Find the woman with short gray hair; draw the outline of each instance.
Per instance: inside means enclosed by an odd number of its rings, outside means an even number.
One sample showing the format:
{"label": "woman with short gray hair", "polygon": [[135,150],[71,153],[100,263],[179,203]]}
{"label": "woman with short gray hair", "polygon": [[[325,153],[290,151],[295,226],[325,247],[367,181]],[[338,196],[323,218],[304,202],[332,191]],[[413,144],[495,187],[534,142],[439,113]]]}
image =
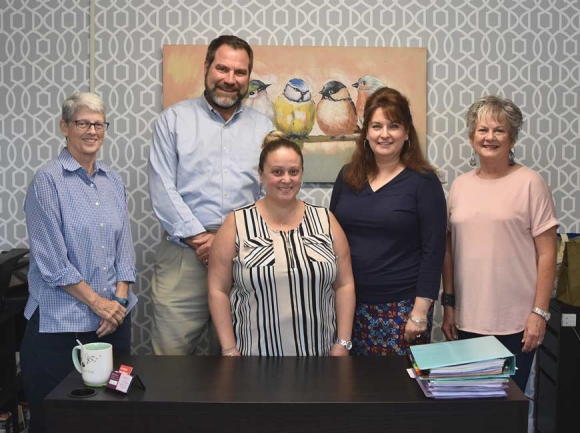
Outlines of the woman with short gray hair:
{"label": "woman with short gray hair", "polygon": [[131,335],[130,312],[138,300],[129,287],[136,279],[135,256],[128,215],[125,186],[119,174],[97,159],[97,154],[103,143],[109,124],[106,120],[105,105],[100,97],[92,93],[75,93],[63,102],[60,129],[67,142],[58,157],[38,170],[28,189],[24,207],[30,244],[29,295],[24,314],[28,321],[21,347],[21,362],[23,386],[30,408],[31,418],[29,433],[45,432],[42,404],[44,397],[74,369],[71,353],[78,341],[84,344],[98,341],[111,343],[115,354],[130,353]]}
{"label": "woman with short gray hair", "polygon": [[467,111],[468,136],[472,147],[471,166],[476,167],[476,154],[480,162],[478,167],[460,176],[453,182],[448,199],[448,219],[447,250],[444,263],[442,303],[444,307],[442,330],[448,340],[471,338],[486,335],[495,335],[516,357],[517,371],[513,379],[521,389],[525,390],[536,348],[542,343],[546,330],[550,297],[554,282],[556,258],[556,231],[558,226],[551,193],[545,181],[539,174],[516,162],[513,149],[523,122],[521,110],[510,100],[494,96],[486,96],[473,103]]}

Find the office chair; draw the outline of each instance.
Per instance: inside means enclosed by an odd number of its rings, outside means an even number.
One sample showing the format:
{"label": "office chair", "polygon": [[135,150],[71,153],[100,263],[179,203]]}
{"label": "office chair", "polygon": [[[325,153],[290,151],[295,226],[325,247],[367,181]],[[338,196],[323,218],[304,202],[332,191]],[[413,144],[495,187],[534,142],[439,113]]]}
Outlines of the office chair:
{"label": "office chair", "polygon": [[26,302],[28,295],[28,286],[26,274],[23,269],[28,266],[28,257],[24,257],[29,253],[29,249],[21,248],[16,248],[9,251],[2,251],[0,254],[0,311],[11,306],[23,306]]}

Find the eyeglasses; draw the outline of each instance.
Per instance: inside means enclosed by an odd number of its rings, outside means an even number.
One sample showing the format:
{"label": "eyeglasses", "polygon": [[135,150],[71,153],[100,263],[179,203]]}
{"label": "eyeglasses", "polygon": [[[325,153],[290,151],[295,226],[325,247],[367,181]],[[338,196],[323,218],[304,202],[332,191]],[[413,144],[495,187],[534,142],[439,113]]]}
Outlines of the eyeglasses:
{"label": "eyeglasses", "polygon": [[92,123],[88,121],[83,120],[79,120],[77,121],[72,121],[74,122],[77,129],[81,131],[85,131],[89,130],[91,126],[94,126],[94,128],[96,132],[102,132],[107,130],[109,126],[109,122],[98,122]]}

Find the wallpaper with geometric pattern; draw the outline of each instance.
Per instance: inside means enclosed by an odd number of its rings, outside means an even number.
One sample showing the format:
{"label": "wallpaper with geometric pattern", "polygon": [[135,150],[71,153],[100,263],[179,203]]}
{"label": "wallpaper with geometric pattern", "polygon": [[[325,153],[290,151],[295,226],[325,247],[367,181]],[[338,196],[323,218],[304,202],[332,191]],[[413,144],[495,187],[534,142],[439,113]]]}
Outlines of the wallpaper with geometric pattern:
{"label": "wallpaper with geometric pattern", "polygon": [[[130,1],[95,0],[95,90],[106,101],[110,126],[100,157],[120,171],[127,186],[139,276],[134,289],[140,300],[133,316],[134,329],[133,346],[134,353],[151,353],[150,341],[151,311],[149,293],[154,251],[161,233],[148,199],[146,168],[152,123],[162,108],[162,47],[166,44],[206,44],[220,34],[236,34],[254,45],[397,47],[427,47],[427,157],[440,171],[447,191],[455,178],[470,169],[464,114],[470,103],[484,94],[496,94],[513,99],[524,112],[525,124],[515,149],[517,160],[541,173],[552,189],[561,232],[580,232],[580,0],[492,0],[481,2],[417,0],[405,1],[338,0],[266,0]],[[88,1],[66,0],[30,1],[0,1],[0,250],[28,245],[22,205],[27,187],[35,170],[57,156],[64,143],[58,128],[61,102],[74,91],[89,91],[90,10]],[[305,184],[301,197],[316,204],[328,205],[332,184]],[[441,341],[441,313],[438,307],[433,339]]]}

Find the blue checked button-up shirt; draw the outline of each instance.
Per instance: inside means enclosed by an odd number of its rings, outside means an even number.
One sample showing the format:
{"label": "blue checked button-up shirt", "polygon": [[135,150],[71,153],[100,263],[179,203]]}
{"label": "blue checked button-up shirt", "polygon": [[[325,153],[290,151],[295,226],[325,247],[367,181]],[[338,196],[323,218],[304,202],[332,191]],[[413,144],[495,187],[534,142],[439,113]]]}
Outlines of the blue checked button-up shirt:
{"label": "blue checked button-up shirt", "polygon": [[[117,281],[134,282],[136,276],[135,255],[128,216],[125,186],[119,174],[97,160],[93,175],[89,178],[87,172],[69,153],[66,147],[57,158],[40,169],[35,175],[28,189],[24,207],[30,243],[30,262],[28,280],[30,294],[25,310],[25,317],[29,319],[36,309],[40,307],[40,332],[48,333],[67,332],[88,332],[98,329],[100,319],[88,306],[62,290],[61,286],[76,284],[83,280],[100,296],[110,299],[115,295]],[[135,306],[137,299],[130,289],[128,311]]]}

